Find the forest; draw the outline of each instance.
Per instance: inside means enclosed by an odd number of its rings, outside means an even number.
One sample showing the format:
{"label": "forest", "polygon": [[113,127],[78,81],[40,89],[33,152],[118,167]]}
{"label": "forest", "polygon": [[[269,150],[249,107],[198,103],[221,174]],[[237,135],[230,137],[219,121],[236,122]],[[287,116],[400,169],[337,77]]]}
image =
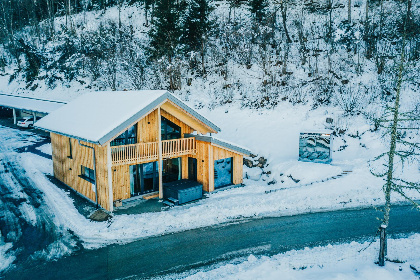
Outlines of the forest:
{"label": "forest", "polygon": [[[62,88],[102,90],[168,89],[186,100],[191,99],[198,108],[236,102],[245,107],[260,108],[273,108],[280,102],[311,104],[314,108],[325,105],[339,106],[346,114],[376,114],[377,109],[368,110],[370,104],[391,102],[395,95],[396,69],[404,48],[404,75],[403,92],[417,92],[420,84],[420,2],[409,0],[230,0],[223,1],[206,0],[1,0],[0,5],[0,75],[8,77],[8,83],[19,83],[21,90],[42,91]],[[420,99],[410,100],[415,110],[420,111]]]}

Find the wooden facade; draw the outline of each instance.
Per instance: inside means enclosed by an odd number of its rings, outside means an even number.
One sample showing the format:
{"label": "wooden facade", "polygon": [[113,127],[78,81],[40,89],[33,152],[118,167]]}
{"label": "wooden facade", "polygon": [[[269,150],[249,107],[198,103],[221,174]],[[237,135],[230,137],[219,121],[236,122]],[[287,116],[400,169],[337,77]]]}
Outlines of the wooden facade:
{"label": "wooden facade", "polygon": [[96,202],[95,186],[97,188],[98,198],[98,204],[107,209],[111,208],[109,197],[108,171],[107,168],[107,148],[105,147],[87,143],[82,143],[88,146],[94,147],[95,151],[96,169],[96,186],[90,182],[81,177],[81,166],[84,166],[94,170],[93,161],[93,150],[79,144],[78,140],[53,133],[51,133],[51,138],[54,176],[58,179],[78,192],[90,200]]}
{"label": "wooden facade", "polygon": [[[183,179],[189,179],[188,166],[189,157],[197,160],[197,181],[203,184],[203,191],[210,192],[214,191],[214,160],[233,158],[232,179],[232,184],[242,184],[243,154],[237,151],[208,142],[198,140],[193,137],[184,138],[186,134],[197,132],[206,132],[205,126],[187,113],[170,102],[166,102],[129,126],[137,124],[137,144],[115,146],[111,147],[110,143],[118,134],[114,138],[102,145],[98,145],[81,141],[62,135],[51,133],[51,138],[53,157],[54,176],[61,181],[105,209],[113,211],[113,201],[131,198],[130,183],[130,165],[159,161],[172,158],[181,158],[181,170]],[[160,120],[162,116],[181,128],[181,139],[164,140],[160,140]],[[96,171],[96,186],[81,175],[81,165]],[[95,167],[94,165],[92,149],[82,145],[93,147],[95,151]],[[160,196],[162,192],[161,185],[159,191]]]}

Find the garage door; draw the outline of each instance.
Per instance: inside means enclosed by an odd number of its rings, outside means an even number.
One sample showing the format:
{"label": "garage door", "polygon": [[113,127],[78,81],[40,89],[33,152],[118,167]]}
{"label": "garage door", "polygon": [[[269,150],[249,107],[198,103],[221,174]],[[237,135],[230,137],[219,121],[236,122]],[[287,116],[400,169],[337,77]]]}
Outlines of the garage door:
{"label": "garage door", "polygon": [[215,188],[218,188],[230,185],[232,185],[232,162],[233,162],[232,158],[225,158],[227,159],[222,159],[214,161],[214,182]]}

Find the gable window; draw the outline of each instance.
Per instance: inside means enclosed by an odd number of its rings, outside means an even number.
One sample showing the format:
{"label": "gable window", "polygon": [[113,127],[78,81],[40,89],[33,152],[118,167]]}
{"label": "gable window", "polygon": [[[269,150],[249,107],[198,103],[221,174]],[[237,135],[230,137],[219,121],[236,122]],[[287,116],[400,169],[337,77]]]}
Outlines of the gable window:
{"label": "gable window", "polygon": [[94,170],[84,166],[81,166],[81,173],[80,177],[92,183],[95,183],[95,174]]}
{"label": "gable window", "polygon": [[177,139],[181,138],[181,130],[180,126],[177,125],[172,122],[164,117],[162,117],[161,120],[161,139],[164,140],[168,140]]}
{"label": "gable window", "polygon": [[134,125],[122,133],[118,136],[112,141],[110,143],[111,146],[117,146],[124,145],[133,144],[137,143],[137,124]]}

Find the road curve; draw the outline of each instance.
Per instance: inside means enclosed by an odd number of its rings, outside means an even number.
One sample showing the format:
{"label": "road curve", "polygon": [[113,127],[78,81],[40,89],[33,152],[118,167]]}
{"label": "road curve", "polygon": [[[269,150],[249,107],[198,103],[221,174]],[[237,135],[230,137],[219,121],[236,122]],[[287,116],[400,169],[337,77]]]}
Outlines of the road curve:
{"label": "road curve", "polygon": [[[82,250],[57,261],[16,268],[6,275],[6,279],[92,279],[145,278],[168,273],[179,272],[196,267],[247,255],[253,253],[269,255],[303,247],[354,240],[364,240],[375,235],[380,222],[375,218],[380,217],[381,213],[372,209],[359,209],[317,213],[292,216],[246,220],[214,227],[208,227],[143,239],[138,241],[123,245],[113,245],[94,250]],[[420,213],[409,206],[393,206],[391,213],[391,223],[388,229],[388,233],[393,234],[420,232]]]}

